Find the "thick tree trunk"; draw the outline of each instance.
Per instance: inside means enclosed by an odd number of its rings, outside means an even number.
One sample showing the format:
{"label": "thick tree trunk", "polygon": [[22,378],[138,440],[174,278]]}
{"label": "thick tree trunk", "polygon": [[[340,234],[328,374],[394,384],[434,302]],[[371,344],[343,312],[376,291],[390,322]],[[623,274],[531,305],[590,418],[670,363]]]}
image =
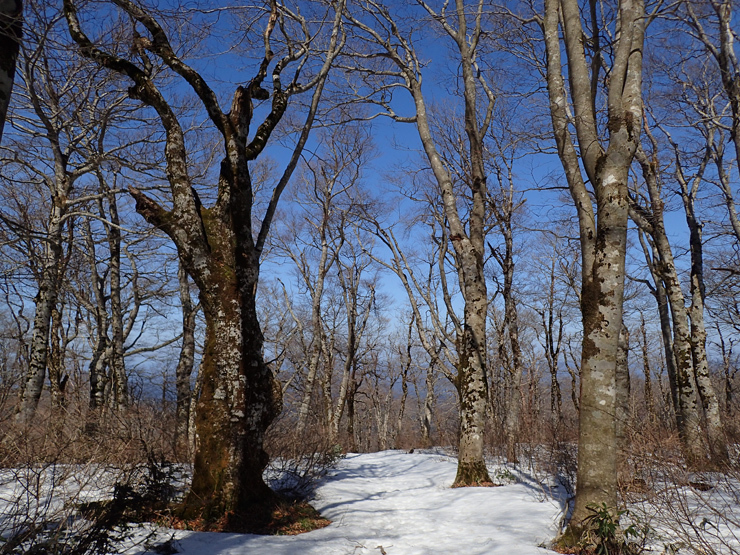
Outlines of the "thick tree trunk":
{"label": "thick tree trunk", "polygon": [[617,507],[617,442],[615,417],[617,408],[616,389],[616,363],[621,329],[628,213],[627,208],[627,167],[605,169],[602,179],[612,189],[599,206],[597,226],[596,247],[592,278],[583,291],[582,307],[584,335],[581,366],[580,421],[576,499],[571,522],[579,526],[590,514],[589,505],[606,503],[608,507]]}
{"label": "thick tree trunk", "polygon": [[[64,0],[64,13],[72,39],[79,45],[81,53],[103,67],[128,77],[133,83],[128,89],[130,98],[137,99],[154,109],[165,132],[165,150],[171,205],[167,208],[134,187],[129,189],[135,199],[137,212],[152,225],[167,233],[177,246],[180,260],[197,285],[206,325],[204,352],[201,367],[201,388],[196,411],[196,450],[191,488],[181,508],[184,518],[203,518],[206,524],[219,523],[224,527],[259,529],[267,522],[241,521],[239,513],[252,512],[257,519],[269,518],[274,495],[261,477],[268,460],[263,448],[265,430],[281,409],[281,389],[262,357],[263,338],[257,316],[255,304],[261,256],[280,197],[295,169],[313,123],[329,69],[345,41],[340,26],[345,3],[339,2],[326,9],[334,15],[323,64],[304,87],[297,82],[299,71],[285,84],[280,79],[285,68],[303,67],[315,41],[296,39],[277,61],[270,41],[274,29],[288,18],[299,27],[309,28],[300,13],[289,12],[276,2],[270,2],[265,18],[262,58],[255,75],[245,86],[237,86],[229,112],[222,111],[218,97],[199,73],[178,57],[162,25],[138,3],[127,0],[114,0],[114,4],[144,33],[130,48],[109,52],[93,43],[83,30],[74,0]],[[190,177],[189,157],[184,132],[177,115],[155,83],[147,65],[139,66],[142,56],[122,57],[145,50],[188,84],[223,141],[223,153],[215,201],[210,208],[204,207]],[[248,165],[262,153],[272,133],[285,114],[291,94],[314,89],[305,122],[292,155],[271,196],[256,237],[252,231],[254,191]],[[254,100],[270,100],[268,112],[253,130]],[[272,90],[261,87],[270,72]]]}
{"label": "thick tree trunk", "polygon": [[460,410],[460,424],[458,466],[454,486],[476,485],[491,482],[484,460],[484,433],[488,388],[486,373],[485,348],[485,323],[487,303],[485,285],[482,279],[466,287],[465,323],[456,379],[459,396]]}
{"label": "thick tree trunk", "polygon": [[262,336],[256,313],[253,293],[256,279],[251,284],[237,283],[231,271],[225,270],[214,275],[201,290],[201,301],[206,323],[206,331],[203,359],[201,366],[202,389],[197,404],[195,423],[197,447],[191,488],[184,502],[183,515],[187,518],[203,517],[207,522],[230,514],[239,519],[239,514],[256,506],[270,505],[275,495],[264,482],[262,473],[269,460],[263,446],[265,430],[281,410],[280,388],[262,357]]}
{"label": "thick tree trunk", "polygon": [[22,31],[22,0],[0,0],[0,143],[2,139],[3,131],[10,102],[14,79],[17,59],[19,54]]}
{"label": "thick tree trunk", "polygon": [[[644,4],[641,0],[620,0],[618,7],[619,33],[615,42],[606,98],[608,113],[608,146],[602,146],[596,107],[601,67],[601,30],[595,3],[591,3],[591,34],[588,45],[594,56],[590,68],[585,51],[585,31],[580,3],[576,0],[546,0],[543,25],[547,54],[547,82],[552,123],[559,154],[578,215],[582,258],[582,284],[581,307],[583,322],[578,463],[575,505],[568,532],[574,543],[580,540],[590,512],[589,506],[605,504],[612,511],[617,505],[616,365],[622,321],[628,212],[628,184],[629,169],[639,142],[642,113],[642,55],[645,19]],[[566,92],[562,66],[559,28],[562,24],[564,47],[567,54],[570,95]],[[596,202],[596,215],[581,169],[585,171],[592,186]],[[578,142],[578,152],[570,130],[574,121]],[[567,112],[571,100],[575,117]]]}

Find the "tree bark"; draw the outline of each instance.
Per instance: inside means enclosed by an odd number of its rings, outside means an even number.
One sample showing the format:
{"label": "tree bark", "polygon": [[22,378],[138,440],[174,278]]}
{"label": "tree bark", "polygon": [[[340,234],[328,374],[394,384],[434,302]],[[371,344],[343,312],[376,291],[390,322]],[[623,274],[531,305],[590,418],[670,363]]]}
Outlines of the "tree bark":
{"label": "tree bark", "polygon": [[180,264],[178,270],[179,293],[182,312],[182,343],[175,373],[176,378],[176,430],[175,445],[177,449],[188,445],[190,420],[191,394],[191,378],[194,367],[196,342],[195,336],[196,317],[200,307],[193,305],[190,292],[190,284],[184,267]]}
{"label": "tree bark", "polygon": [[[375,1],[364,4],[365,12],[370,15],[371,24],[367,24],[350,13],[347,17],[353,26],[368,37],[369,41],[383,49],[381,56],[394,65],[397,72],[390,71],[386,74],[398,78],[396,85],[409,91],[414,107],[414,117],[398,118],[384,99],[378,103],[389,110],[387,114],[401,121],[414,124],[441,196],[447,237],[453,247],[464,305],[462,329],[457,340],[457,372],[455,380],[460,410],[458,468],[454,486],[472,486],[491,482],[483,456],[485,419],[488,395],[486,329],[488,301],[484,267],[487,188],[483,157],[483,139],[489,129],[495,98],[476,65],[477,50],[482,33],[482,1],[473,9],[466,6],[464,0],[456,0],[454,14],[448,17],[444,12],[436,13],[425,1],[418,2],[452,41],[459,59],[461,92],[463,99],[464,141],[465,162],[468,166],[465,185],[469,208],[465,222],[459,208],[460,195],[455,189],[449,170],[443,160],[432,132],[432,123],[422,87],[421,67],[410,37],[404,35],[388,9]],[[478,103],[483,89],[487,102]],[[470,15],[474,22],[467,24]],[[389,33],[393,40],[386,40]],[[369,73],[373,70],[359,69]]]}
{"label": "tree bark", "polygon": [[730,461],[724,427],[717,396],[710,377],[706,349],[706,339],[707,335],[704,322],[704,307],[705,289],[703,275],[703,257],[702,226],[695,215],[694,206],[695,191],[688,192],[685,181],[681,180],[686,219],[689,227],[690,235],[691,269],[690,273],[691,285],[691,303],[687,311],[690,319],[691,336],[690,340],[692,361],[694,368],[698,392],[703,406],[707,429],[707,437],[712,458],[712,464],[722,468],[727,466]]}
{"label": "tree bark", "polygon": [[[642,113],[641,86],[645,14],[643,1],[621,0],[618,6],[618,28],[606,98],[608,113],[608,143],[605,149],[601,143],[596,115],[596,86],[600,69],[600,27],[594,17],[589,46],[593,49],[595,61],[590,71],[584,48],[585,34],[578,0],[546,0],[543,27],[547,56],[547,84],[552,124],[559,154],[578,215],[582,258],[582,282],[581,309],[583,321],[583,338],[581,363],[580,419],[576,500],[568,532],[578,541],[590,512],[588,506],[604,504],[615,511],[617,503],[616,370],[619,335],[621,331],[628,215],[627,188],[629,169],[639,141]],[[567,106],[569,102],[562,71],[559,29],[561,17],[574,119],[569,118]],[[594,190],[596,215],[581,172],[581,163]],[[579,142],[577,152],[569,127],[573,121]]]}
{"label": "tree bark", "polygon": [[647,333],[644,316],[642,316],[640,329],[641,335],[641,349],[643,366],[644,382],[644,398],[648,421],[652,425],[655,421],[655,410],[652,383],[652,372],[649,357]]}
{"label": "tree bark", "polygon": [[27,425],[32,421],[42,393],[47,371],[51,323],[52,315],[56,307],[61,277],[63,273],[63,248],[62,244],[65,225],[63,217],[66,211],[66,197],[70,187],[65,170],[61,168],[59,179],[52,190],[52,203],[42,259],[40,265],[39,287],[35,301],[35,309],[29,357],[29,365],[16,415],[17,421]]}
{"label": "tree bark", "polygon": [[22,36],[23,9],[22,0],[0,0],[0,143],[2,139],[3,132],[11,97],[17,60],[19,55]]}
{"label": "tree bark", "polygon": [[629,369],[629,344],[630,334],[628,328],[623,324],[619,339],[616,366],[616,425],[617,445],[619,450],[623,455],[627,452],[626,448],[628,445],[628,434],[630,422],[630,409],[631,383]]}
{"label": "tree bark", "polygon": [[[651,246],[655,253],[652,257],[644,244],[646,260],[655,282],[655,294],[659,306],[662,330],[670,350],[666,350],[672,391],[674,395],[676,420],[685,459],[690,468],[698,468],[706,464],[707,456],[703,435],[695,368],[693,360],[689,316],[664,223],[663,201],[660,195],[659,178],[655,161],[649,160],[643,150],[638,150],[637,159],[641,166],[650,201],[650,210],[634,205],[632,218],[642,230],[651,237]],[[672,320],[668,322],[667,307],[661,308],[661,299],[667,300]]]}

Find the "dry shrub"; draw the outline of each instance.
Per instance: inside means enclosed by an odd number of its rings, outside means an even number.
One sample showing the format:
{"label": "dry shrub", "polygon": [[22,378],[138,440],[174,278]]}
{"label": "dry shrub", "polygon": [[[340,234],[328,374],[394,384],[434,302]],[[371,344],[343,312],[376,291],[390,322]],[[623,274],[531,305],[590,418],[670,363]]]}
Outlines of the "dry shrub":
{"label": "dry shrub", "polygon": [[[720,471],[688,471],[682,456],[679,437],[675,431],[654,422],[633,430],[625,453],[620,462],[620,492],[623,501],[635,521],[650,528],[653,547],[670,554],[718,555],[740,554],[740,469],[737,464]],[[737,460],[737,453],[732,459]]]}
{"label": "dry shrub", "polygon": [[282,416],[271,425],[266,434],[265,448],[270,458],[265,474],[270,487],[284,497],[304,500],[310,498],[320,481],[344,454],[341,445],[331,443],[328,434],[315,425],[309,426],[300,436],[296,433],[295,422],[290,416]]}
{"label": "dry shrub", "polygon": [[52,410],[42,404],[30,426],[8,422],[0,444],[0,554],[41,553],[52,555],[82,555],[116,552],[116,545],[132,535],[126,523],[143,519],[142,508],[161,508],[176,496],[177,490],[171,485],[178,480],[182,483],[182,470],[168,462],[171,449],[166,438],[173,436],[162,425],[167,423],[150,407],[141,405],[117,412],[108,411],[98,414],[59,408]]}

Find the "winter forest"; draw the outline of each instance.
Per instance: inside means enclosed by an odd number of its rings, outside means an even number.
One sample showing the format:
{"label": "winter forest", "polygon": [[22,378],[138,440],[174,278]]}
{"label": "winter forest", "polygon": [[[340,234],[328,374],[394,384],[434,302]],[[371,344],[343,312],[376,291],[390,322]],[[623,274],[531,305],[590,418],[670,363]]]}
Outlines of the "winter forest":
{"label": "winter forest", "polygon": [[[259,0],[250,4],[170,0],[0,0],[0,554],[207,553],[433,553],[740,554],[740,375],[740,117],[739,6],[730,0]],[[438,510],[435,535],[401,536],[423,526],[421,513],[408,507],[415,495],[425,510]],[[531,539],[496,541],[525,522],[533,528]],[[360,487],[355,507],[339,501],[352,483]],[[382,511],[376,503],[403,488],[411,488]],[[445,544],[456,533],[471,543]],[[244,538],[216,547],[214,538]]]}

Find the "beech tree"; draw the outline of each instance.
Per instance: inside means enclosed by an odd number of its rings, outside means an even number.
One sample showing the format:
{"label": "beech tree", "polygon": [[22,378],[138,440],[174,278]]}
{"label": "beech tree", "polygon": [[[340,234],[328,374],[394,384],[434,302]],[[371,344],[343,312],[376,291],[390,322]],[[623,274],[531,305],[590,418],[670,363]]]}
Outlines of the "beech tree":
{"label": "beech tree", "polygon": [[[30,342],[28,366],[17,410],[17,421],[28,424],[32,421],[43,390],[47,369],[58,370],[57,366],[49,364],[50,333],[54,324],[58,330],[61,308],[57,305],[64,283],[66,265],[72,255],[75,224],[96,192],[88,183],[100,163],[110,155],[111,148],[107,136],[122,112],[127,97],[109,86],[111,81],[96,68],[90,68],[79,55],[62,56],[69,42],[60,29],[61,13],[31,2],[27,7],[27,27],[12,110],[14,125],[13,134],[6,133],[2,159],[3,179],[8,183],[23,183],[22,191],[14,190],[18,187],[7,187],[1,218],[19,246],[25,249],[23,255],[35,278],[35,308]],[[59,400],[62,375],[52,379],[53,398]],[[39,222],[39,211],[47,212]]]}
{"label": "beech tree", "polygon": [[[447,41],[459,67],[457,98],[461,103],[459,116],[464,120],[466,182],[457,184],[442,157],[442,145],[434,136],[434,115],[430,100],[422,89],[424,67],[414,41],[413,25],[419,20],[405,17],[402,10],[398,12],[381,2],[371,1],[351,5],[347,18],[359,40],[352,58],[345,63],[345,69],[366,79],[359,87],[358,94],[362,100],[377,105],[382,114],[396,121],[413,124],[442,199],[447,241],[451,243],[457,267],[464,306],[464,317],[456,344],[458,353],[455,383],[460,403],[460,426],[458,468],[455,485],[462,486],[491,483],[483,456],[485,418],[488,395],[486,335],[488,296],[484,268],[487,192],[487,177],[484,165],[484,139],[490,127],[496,98],[479,65],[479,52],[482,44],[484,0],[470,4],[457,0],[449,12],[445,3],[438,11],[422,0],[415,2],[425,18]],[[413,104],[408,116],[398,112],[392,98],[396,90],[406,91]]]}
{"label": "beech tree", "polygon": [[[691,259],[691,301],[687,306],[664,221],[663,180],[658,161],[658,141],[648,132],[652,153],[651,157],[640,147],[635,155],[641,167],[647,194],[642,193],[643,202],[633,199],[631,209],[632,218],[647,236],[650,249],[645,249],[645,255],[655,284],[651,290],[659,304],[665,301],[670,308],[671,323],[664,313],[660,318],[664,337],[672,336],[667,352],[674,396],[677,423],[687,464],[693,468],[700,468],[710,464],[727,464],[728,455],[717,397],[709,375],[706,348],[706,332],[704,328],[704,306],[701,225],[697,219],[694,203],[711,155],[711,149],[706,149],[693,176],[687,176],[677,144],[673,144],[675,154],[674,171],[684,205],[688,224]],[[702,421],[706,421],[706,435],[702,429]]]}
{"label": "beech tree", "polygon": [[[327,335],[335,333],[325,327],[329,320],[322,312],[326,285],[332,274],[339,273],[340,285],[344,285],[344,272],[340,261],[351,226],[350,222],[354,199],[359,193],[359,182],[372,150],[368,134],[357,127],[344,126],[337,127],[330,133],[322,133],[313,157],[304,164],[300,180],[291,199],[294,206],[290,223],[274,241],[275,250],[293,261],[302,282],[301,286],[309,293],[311,306],[310,329],[306,330],[301,319],[295,318],[302,340],[306,344],[305,331],[310,334],[305,355],[305,374],[301,401],[299,406],[296,433],[300,437],[305,430],[317,379],[321,377],[320,366],[326,358]],[[351,301],[344,304],[348,318],[357,318],[357,313],[353,313]],[[337,423],[329,425],[330,434],[336,437]],[[331,377],[331,368],[323,369]],[[353,344],[350,337],[348,349],[352,349]]]}
{"label": "beech tree", "polygon": [[[113,48],[89,36],[75,0],[65,0],[64,9],[70,32],[84,56],[131,81],[128,95],[154,110],[166,136],[165,155],[170,198],[167,204],[137,188],[130,187],[139,214],[173,239],[182,265],[198,287],[206,329],[200,374],[201,386],[195,417],[196,448],[192,484],[183,506],[183,516],[213,523],[225,517],[225,526],[237,526],[236,516],[248,511],[255,517],[240,527],[260,527],[259,516],[275,503],[275,495],[264,482],[262,474],[268,460],[263,448],[265,430],[281,410],[281,388],[262,355],[263,337],[257,317],[256,296],[262,253],[281,194],[287,185],[309,135],[330,67],[344,41],[341,26],[342,3],[338,1],[317,17],[317,28],[300,12],[273,1],[254,14],[263,27],[261,59],[252,78],[234,92],[229,112],[222,109],[219,97],[202,76],[177,53],[178,49],[170,40],[166,26],[155,17],[154,10],[128,0],[112,0],[107,9],[121,11],[130,22],[127,48]],[[194,187],[184,127],[152,69],[151,55],[190,89],[222,142],[223,157],[214,190],[208,192],[209,205],[205,205]],[[280,177],[262,217],[253,231],[254,190],[249,164],[258,158],[287,112],[292,96],[313,90],[296,146]],[[254,103],[269,101],[267,110],[258,110]]]}
{"label": "beech tree", "polygon": [[[580,417],[576,500],[569,529],[576,542],[580,536],[591,505],[604,503],[613,510],[617,504],[617,459],[616,396],[617,362],[622,319],[628,215],[628,174],[639,142],[642,121],[642,63],[644,38],[647,21],[643,0],[621,0],[617,3],[609,50],[605,50],[606,33],[597,2],[591,1],[584,7],[576,0],[545,0],[544,16],[539,21],[545,38],[547,87],[552,125],[558,153],[578,216],[582,268],[581,305],[583,332],[580,372]],[[599,125],[597,106],[603,98],[607,109],[605,129]],[[606,66],[609,70],[604,93],[601,97],[602,70]],[[564,77],[561,48],[565,50],[569,87]]]}

